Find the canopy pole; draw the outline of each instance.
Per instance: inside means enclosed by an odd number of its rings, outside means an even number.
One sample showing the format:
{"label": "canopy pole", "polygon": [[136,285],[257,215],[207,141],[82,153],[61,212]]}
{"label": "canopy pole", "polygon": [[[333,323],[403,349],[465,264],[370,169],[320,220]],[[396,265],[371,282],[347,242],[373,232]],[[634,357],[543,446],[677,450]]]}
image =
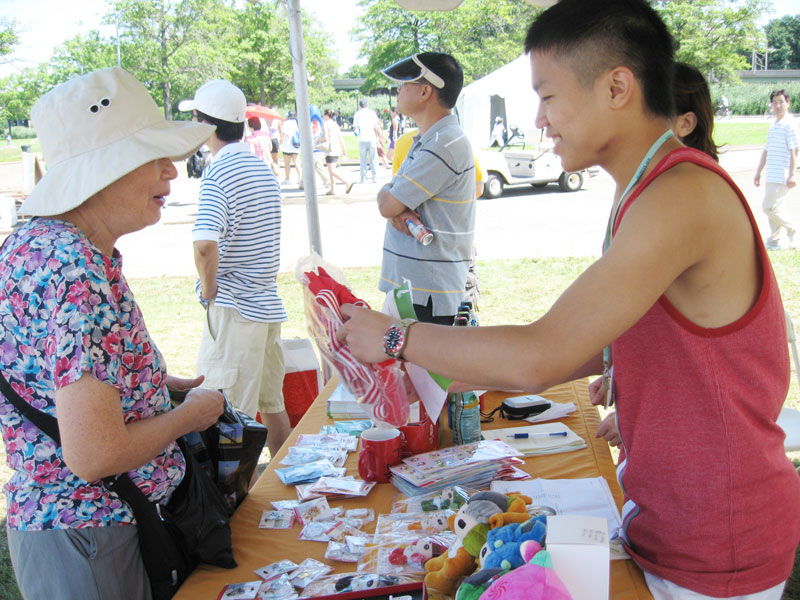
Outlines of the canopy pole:
{"label": "canopy pole", "polygon": [[314,165],[313,146],[311,127],[302,24],[302,18],[300,0],[285,0],[287,5],[289,25],[290,43],[290,54],[292,58],[294,82],[296,96],[297,120],[300,134],[304,189],[310,250],[322,256],[322,248]]}

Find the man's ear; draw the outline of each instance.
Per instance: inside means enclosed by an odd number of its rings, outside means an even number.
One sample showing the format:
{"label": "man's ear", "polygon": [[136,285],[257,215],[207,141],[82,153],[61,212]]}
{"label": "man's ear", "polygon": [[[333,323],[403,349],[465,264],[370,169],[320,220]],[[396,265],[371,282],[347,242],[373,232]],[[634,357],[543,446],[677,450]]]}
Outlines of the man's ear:
{"label": "man's ear", "polygon": [[607,95],[610,107],[615,108],[620,108],[629,102],[633,96],[636,85],[635,76],[629,68],[624,66],[619,66],[610,70],[603,75],[603,84],[607,91]]}

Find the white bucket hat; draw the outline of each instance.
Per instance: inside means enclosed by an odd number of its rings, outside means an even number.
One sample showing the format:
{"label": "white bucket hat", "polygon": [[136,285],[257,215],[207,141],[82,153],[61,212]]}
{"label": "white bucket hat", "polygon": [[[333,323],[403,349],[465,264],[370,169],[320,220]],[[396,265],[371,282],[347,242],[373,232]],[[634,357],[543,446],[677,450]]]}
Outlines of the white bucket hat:
{"label": "white bucket hat", "polygon": [[145,87],[132,75],[118,66],[74,78],[55,87],[36,102],[31,114],[48,170],[19,209],[21,213],[34,216],[48,216],[63,213],[76,207],[118,179],[150,161],[167,157],[173,160],[181,160],[189,156],[207,140],[214,131],[214,126],[190,122],[167,121]]}
{"label": "white bucket hat", "polygon": [[198,110],[208,116],[221,120],[234,123],[243,123],[246,118],[247,101],[241,89],[226,80],[219,79],[206,82],[196,91],[194,99],[189,99],[181,101],[178,107],[180,111]]}

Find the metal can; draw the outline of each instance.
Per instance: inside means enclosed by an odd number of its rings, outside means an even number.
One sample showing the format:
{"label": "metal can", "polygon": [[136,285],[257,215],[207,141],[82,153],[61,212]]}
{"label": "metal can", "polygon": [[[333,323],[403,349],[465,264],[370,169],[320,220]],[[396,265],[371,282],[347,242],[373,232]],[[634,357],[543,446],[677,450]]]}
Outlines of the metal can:
{"label": "metal can", "polygon": [[433,233],[428,230],[424,225],[416,223],[409,218],[405,218],[405,223],[410,233],[416,238],[418,242],[425,246],[429,245],[433,241],[434,237]]}

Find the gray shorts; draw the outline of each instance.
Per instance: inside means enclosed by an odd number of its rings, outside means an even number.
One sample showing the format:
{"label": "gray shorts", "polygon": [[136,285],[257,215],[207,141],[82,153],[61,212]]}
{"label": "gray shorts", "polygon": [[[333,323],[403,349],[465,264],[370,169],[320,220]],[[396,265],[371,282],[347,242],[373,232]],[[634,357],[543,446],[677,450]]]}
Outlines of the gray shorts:
{"label": "gray shorts", "polygon": [[9,552],[20,591],[26,600],[62,599],[101,600],[109,599],[148,600],[152,598],[148,579],[141,557],[136,525],[118,525],[85,528],[36,531],[20,531],[7,528]]}

